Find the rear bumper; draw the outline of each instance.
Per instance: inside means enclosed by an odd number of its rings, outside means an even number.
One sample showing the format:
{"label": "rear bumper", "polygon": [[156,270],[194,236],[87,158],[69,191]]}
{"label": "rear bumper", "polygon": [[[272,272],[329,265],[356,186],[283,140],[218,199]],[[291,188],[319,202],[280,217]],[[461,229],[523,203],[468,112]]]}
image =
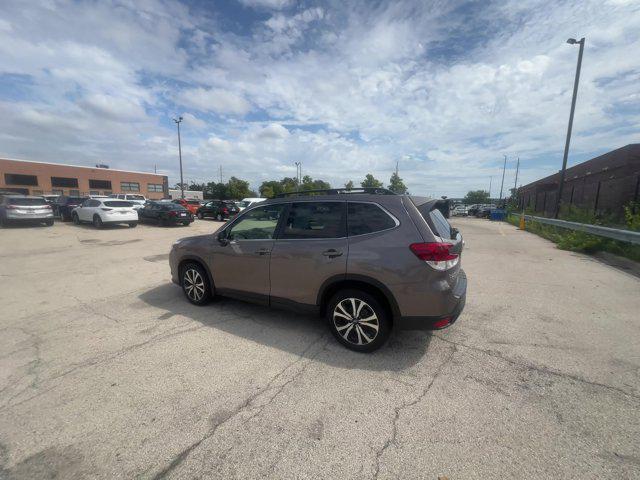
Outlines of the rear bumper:
{"label": "rear bumper", "polygon": [[12,221],[21,221],[40,220],[38,221],[53,219],[53,213],[51,212],[46,213],[26,214],[9,212],[7,211],[6,215],[6,219]]}
{"label": "rear bumper", "polygon": [[465,307],[467,288],[467,280],[465,272],[461,269],[458,277],[458,281],[450,296],[448,303],[452,304],[452,309],[448,313],[438,316],[402,316],[396,319],[396,324],[399,329],[404,330],[437,330],[446,328],[456,322]]}

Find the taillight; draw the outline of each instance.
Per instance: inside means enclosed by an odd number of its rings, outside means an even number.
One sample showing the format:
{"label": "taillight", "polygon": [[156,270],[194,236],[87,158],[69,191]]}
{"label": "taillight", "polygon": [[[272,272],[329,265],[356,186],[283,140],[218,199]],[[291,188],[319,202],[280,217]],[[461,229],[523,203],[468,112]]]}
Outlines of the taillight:
{"label": "taillight", "polygon": [[459,262],[459,255],[450,251],[455,246],[450,243],[445,243],[431,242],[429,243],[414,243],[410,245],[411,251],[420,259],[424,261],[434,269],[442,271],[452,268]]}
{"label": "taillight", "polygon": [[177,215],[176,211],[169,211],[168,214],[170,216],[175,216]]}
{"label": "taillight", "polygon": [[228,214],[228,210],[225,206],[223,209],[222,207],[222,213],[224,214]]}
{"label": "taillight", "polygon": [[13,205],[8,205],[7,204],[6,209],[12,210],[16,210],[20,207]]}

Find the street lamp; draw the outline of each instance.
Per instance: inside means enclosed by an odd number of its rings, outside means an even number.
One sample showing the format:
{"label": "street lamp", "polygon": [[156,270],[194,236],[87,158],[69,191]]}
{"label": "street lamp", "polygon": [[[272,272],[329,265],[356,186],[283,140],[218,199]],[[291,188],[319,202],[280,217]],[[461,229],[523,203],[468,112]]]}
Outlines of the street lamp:
{"label": "street lamp", "polygon": [[177,125],[178,136],[179,148],[179,153],[180,175],[180,182],[181,194],[181,198],[184,199],[184,191],[183,172],[182,163],[181,148],[180,125],[180,124],[183,120],[184,119],[181,115],[178,119],[173,118],[173,120]]}
{"label": "street lamp", "polygon": [[506,166],[507,159],[507,155],[505,153],[504,157],[503,172],[502,178],[500,191],[500,195],[499,202],[503,201],[502,200],[503,191],[504,181]]}
{"label": "street lamp", "polygon": [[572,38],[567,39],[567,43],[571,45],[579,44],[580,45],[575,76],[572,101],[568,126],[564,152],[562,169],[560,173],[560,181],[557,194],[554,217],[558,218],[563,190],[566,168],[569,148],[572,130],[573,121],[581,68],[583,53],[585,43],[585,39],[584,37],[579,40]]}
{"label": "street lamp", "polygon": [[301,175],[301,167],[302,163],[300,162],[295,162],[296,168],[296,172],[297,178],[296,176],[297,184],[297,189],[298,193],[300,191]]}

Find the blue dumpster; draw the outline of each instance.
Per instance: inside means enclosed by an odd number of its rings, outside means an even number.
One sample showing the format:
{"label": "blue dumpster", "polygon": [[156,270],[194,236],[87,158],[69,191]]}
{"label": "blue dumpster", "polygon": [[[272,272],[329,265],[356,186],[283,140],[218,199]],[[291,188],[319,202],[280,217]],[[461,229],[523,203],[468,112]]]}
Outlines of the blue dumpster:
{"label": "blue dumpster", "polygon": [[492,209],[490,212],[490,220],[493,221],[504,221],[504,220],[506,216],[506,210],[502,209]]}

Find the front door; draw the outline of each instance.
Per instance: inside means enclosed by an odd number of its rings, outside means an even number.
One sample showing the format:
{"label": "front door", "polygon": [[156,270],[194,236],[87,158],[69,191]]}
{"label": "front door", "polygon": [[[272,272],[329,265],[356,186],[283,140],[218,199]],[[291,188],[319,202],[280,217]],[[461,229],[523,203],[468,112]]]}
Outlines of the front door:
{"label": "front door", "polygon": [[270,272],[271,282],[271,300],[273,304],[281,303],[290,304],[294,302],[303,306],[311,306],[316,304],[318,293],[323,283],[330,277],[346,274],[348,247],[346,231],[346,201],[299,201],[291,204],[280,232],[272,251]]}
{"label": "front door", "polygon": [[223,243],[214,249],[212,257],[212,273],[216,290],[225,295],[238,297],[255,301],[261,303],[268,304],[270,284],[269,279],[269,267],[270,257],[277,225],[284,207],[283,205],[267,205],[248,212],[228,227],[225,231]]}

